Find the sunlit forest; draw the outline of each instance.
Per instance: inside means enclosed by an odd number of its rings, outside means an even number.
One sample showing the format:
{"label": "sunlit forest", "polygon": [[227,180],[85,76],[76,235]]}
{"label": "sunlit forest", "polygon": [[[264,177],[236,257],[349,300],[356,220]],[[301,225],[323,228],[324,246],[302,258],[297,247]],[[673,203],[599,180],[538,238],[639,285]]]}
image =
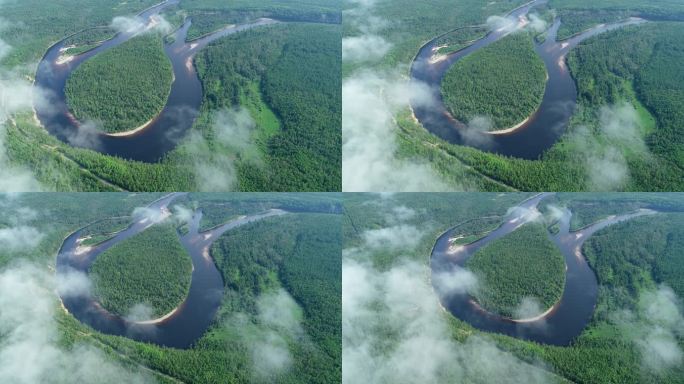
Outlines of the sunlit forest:
{"label": "sunlit forest", "polygon": [[[276,0],[230,2],[183,0],[166,8],[155,22],[161,34],[146,32],[122,45],[95,55],[69,77],[66,90],[69,107],[79,120],[102,132],[131,131],[153,119],[166,103],[173,77],[162,45],[172,43],[171,34],[185,22],[191,22],[188,41],[222,29],[266,18],[276,19],[286,25],[260,28],[220,39],[194,56],[193,64],[198,72],[204,93],[199,116],[190,130],[172,144],[176,147],[157,162],[143,163],[69,145],[48,134],[35,120],[30,112],[31,98],[22,98],[19,109],[3,125],[7,132],[2,143],[6,150],[6,164],[32,180],[30,189],[66,191],[164,191],[181,190],[204,191],[340,191],[341,147],[340,60],[341,5],[337,1],[321,0],[297,2]],[[15,20],[3,25],[0,39],[8,46],[0,54],[4,77],[12,80],[12,94],[23,94],[17,87],[30,87],[39,61],[51,45],[66,38],[63,58],[87,52],[116,34],[121,28],[141,22],[134,15],[158,3],[150,1],[109,1],[73,0],[47,4],[30,0],[19,2],[3,2],[0,9],[2,20]],[[236,127],[236,134],[223,135],[222,118],[234,111],[248,111],[248,128]],[[171,136],[178,127],[165,127]],[[253,44],[256,38],[268,44]]]}

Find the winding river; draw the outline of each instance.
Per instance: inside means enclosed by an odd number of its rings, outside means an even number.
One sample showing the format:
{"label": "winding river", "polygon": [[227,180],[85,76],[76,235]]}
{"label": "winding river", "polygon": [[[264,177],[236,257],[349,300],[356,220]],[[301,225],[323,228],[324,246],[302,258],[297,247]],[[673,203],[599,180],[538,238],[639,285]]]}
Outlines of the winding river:
{"label": "winding river", "polygon": [[[441,83],[448,70],[463,58],[511,34],[510,30],[500,29],[492,31],[466,48],[442,57],[436,55],[438,48],[438,41],[443,35],[432,40],[422,47],[413,62],[410,71],[412,81],[426,83],[430,88],[436,103],[425,104],[423,100],[414,99],[410,101],[416,119],[430,132],[448,142],[461,145],[466,145],[490,152],[525,159],[537,159],[561,137],[576,107],[577,91],[575,82],[568,69],[565,60],[569,51],[585,40],[601,33],[626,26],[646,22],[642,19],[631,18],[624,21],[611,24],[597,26],[566,40],[557,41],[557,33],[561,22],[557,18],[548,30],[546,40],[542,43],[535,43],[535,50],[544,62],[548,77],[542,101],[538,109],[523,123],[516,128],[497,133],[483,132],[455,119],[445,106],[441,91]],[[548,1],[546,0],[535,0],[509,12],[508,17],[522,24],[532,8]]]}
{"label": "winding river", "polygon": [[178,4],[180,0],[167,0],[140,13],[141,27],[119,33],[96,48],[65,60],[62,56],[65,50],[65,39],[52,46],[44,56],[38,66],[34,86],[45,91],[47,102],[33,102],[37,118],[50,134],[73,146],[91,149],[102,153],[127,159],[149,162],[157,162],[168,152],[174,148],[192,126],[197,116],[202,100],[202,86],[193,63],[194,55],[210,43],[222,37],[264,25],[279,23],[275,20],[264,18],[249,23],[227,27],[196,40],[186,42],[187,34],[192,22],[188,19],[174,34],[174,42],[164,44],[164,50],[172,65],[174,79],[166,104],[161,112],[143,127],[133,128],[124,134],[106,134],[88,124],[78,121],[70,111],[66,100],[65,86],[70,74],[84,62],[103,52],[118,46],[138,35],[154,27],[158,21],[157,17],[165,8]]}
{"label": "winding river", "polygon": [[[566,280],[562,296],[559,302],[543,314],[532,319],[517,320],[503,317],[485,310],[467,293],[452,292],[440,296],[441,305],[456,317],[483,331],[505,334],[511,336],[540,343],[565,346],[582,332],[591,318],[598,298],[598,283],[595,275],[580,250],[585,241],[596,232],[611,225],[640,216],[657,213],[653,210],[645,209],[621,215],[611,216],[575,232],[570,231],[571,212],[566,209],[559,222],[560,231],[550,237],[563,254],[566,266]],[[467,261],[480,249],[495,240],[505,236],[526,223],[537,213],[537,206],[550,193],[543,193],[535,196],[523,202],[506,216],[502,225],[481,239],[467,245],[452,247],[449,242],[458,227],[450,229],[438,238],[431,255],[431,267],[433,275],[450,272],[464,267]],[[435,292],[441,291],[436,287]]]}
{"label": "winding river", "polygon": [[[191,220],[188,233],[180,237],[181,243],[191,257],[193,269],[188,297],[172,312],[160,318],[143,321],[131,321],[109,312],[101,306],[92,294],[75,294],[68,292],[60,292],[60,297],[66,310],[83,323],[103,333],[127,337],[131,339],[176,348],[188,348],[203,335],[212,322],[219,307],[223,296],[224,282],[209,253],[212,243],[226,232],[243,225],[270,217],[287,214],[285,210],[271,209],[262,213],[241,217],[224,224],[203,232],[199,231],[202,212],[196,211]],[[113,246],[151,227],[156,222],[144,217],[136,220],[127,228],[109,239],[91,247],[85,247],[80,245],[84,228],[75,232],[66,238],[57,256],[57,274],[63,276],[75,271],[87,274],[91,266],[98,256]],[[162,218],[170,216],[169,205],[173,200],[185,194],[173,193],[158,200],[147,206],[152,212],[156,212]]]}

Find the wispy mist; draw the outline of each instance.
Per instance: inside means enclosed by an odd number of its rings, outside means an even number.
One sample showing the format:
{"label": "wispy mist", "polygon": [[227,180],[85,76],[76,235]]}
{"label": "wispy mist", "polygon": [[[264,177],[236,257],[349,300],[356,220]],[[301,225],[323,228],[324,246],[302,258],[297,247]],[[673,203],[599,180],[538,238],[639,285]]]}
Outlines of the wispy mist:
{"label": "wispy mist", "polygon": [[342,53],[345,61],[352,62],[359,62],[372,61],[380,59],[391,49],[392,45],[383,38],[375,35],[361,35],[363,36],[345,37],[342,41]]}
{"label": "wispy mist", "polygon": [[192,210],[181,205],[173,205],[173,216],[175,221],[179,223],[187,223],[191,222],[193,216],[193,212]]}
{"label": "wispy mist", "polygon": [[149,223],[154,224],[159,223],[165,220],[168,216],[168,214],[162,210],[145,207],[137,207],[133,210],[132,215],[135,220],[140,220],[145,224]]}
{"label": "wispy mist", "polygon": [[283,288],[276,291],[266,293],[258,298],[256,304],[256,316],[243,313],[236,313],[226,322],[225,326],[238,334],[242,342],[249,351],[249,359],[252,369],[253,379],[257,382],[274,382],[277,378],[291,369],[294,359],[291,350],[291,344],[302,341],[304,336],[304,332],[301,323],[303,314],[302,310],[293,298]]}
{"label": "wispy mist", "polygon": [[136,16],[118,16],[112,19],[110,27],[119,33],[134,34],[153,32],[158,32],[164,35],[168,34],[173,30],[173,26],[161,15],[153,15],[149,20]]}
{"label": "wispy mist", "polygon": [[291,368],[293,359],[288,342],[290,340],[299,338],[302,334],[301,322],[302,314],[301,308],[285,290],[279,289],[278,291],[261,296],[258,301],[259,321],[264,326],[256,340],[252,344],[252,360],[254,368],[254,373],[257,378],[264,379],[283,373]]}
{"label": "wispy mist", "polygon": [[6,228],[0,228],[0,248],[6,251],[12,252],[29,250],[38,246],[44,237],[44,235],[35,228],[30,226],[25,226],[21,226]]}
{"label": "wispy mist", "polygon": [[[408,109],[410,99],[419,104],[434,103],[433,93],[426,85],[414,82],[409,82],[400,69],[379,71],[368,68],[359,68],[353,73],[344,79],[342,87],[343,117],[343,190],[348,191],[396,191],[447,190],[446,186],[427,162],[402,158],[397,153],[399,148],[397,141],[398,128],[395,118],[398,112]],[[343,39],[343,62],[348,63],[366,63],[382,59],[391,49],[392,43],[377,34],[390,23],[373,14],[374,1],[352,1],[357,7],[345,12],[345,22],[354,27],[358,34]]]}
{"label": "wispy mist", "polygon": [[130,308],[127,313],[124,317],[127,321],[132,322],[137,322],[146,321],[150,320],[154,318],[154,310],[151,306],[144,303],[137,303]]}
{"label": "wispy mist", "polygon": [[261,164],[262,160],[259,156],[253,136],[256,129],[256,124],[247,109],[242,107],[217,111],[212,118],[213,123],[208,134],[211,140],[197,132],[193,132],[186,146],[191,154],[197,183],[197,187],[200,191],[211,192],[235,190],[238,186],[236,161],[239,159],[256,164]]}
{"label": "wispy mist", "polygon": [[[402,256],[404,250],[400,247],[394,249],[396,257],[391,266],[381,268],[374,265],[374,258],[378,251],[374,242],[364,240],[362,245],[344,251],[342,280],[343,378],[343,383],[405,383],[472,382],[477,383],[510,382],[543,383],[550,382],[550,374],[543,369],[524,362],[501,350],[484,336],[470,336],[461,341],[456,340],[448,321],[448,315],[441,308],[438,297],[430,283],[430,270],[427,262],[414,262]],[[467,270],[456,268],[432,276],[432,283],[441,294],[473,292],[479,286],[476,276]],[[361,239],[373,238],[378,233],[394,233],[394,240],[400,242],[401,231],[394,226],[367,231],[361,234]]]}
{"label": "wispy mist", "polygon": [[587,189],[598,191],[610,191],[622,189],[630,182],[630,172],[628,163],[625,153],[637,153],[648,158],[650,154],[642,136],[638,114],[632,105],[625,103],[603,107],[599,112],[598,128],[593,131],[584,126],[576,127],[569,140],[577,150],[576,156],[584,162],[587,176]]}
{"label": "wispy mist", "polygon": [[499,16],[497,15],[491,16],[485,21],[490,30],[507,34],[523,31],[531,30],[538,33],[545,31],[548,27],[547,23],[535,13],[529,13],[528,15],[517,18],[509,15],[507,16]]}
{"label": "wispy mist", "polygon": [[[546,383],[549,376],[543,371],[519,360],[512,355],[500,350],[491,342],[481,336],[470,336],[463,343],[455,340],[436,296],[429,285],[427,277],[429,272],[426,266],[413,262],[399,262],[388,270],[380,271],[367,262],[345,259],[343,265],[343,383],[401,383],[476,382],[480,383],[507,382]],[[464,274],[450,276],[464,281],[445,280],[445,286],[454,289],[464,289],[472,284],[472,276]]]}
{"label": "wispy mist", "polygon": [[55,279],[56,283],[56,290],[60,297],[65,298],[71,298],[87,296],[91,295],[92,283],[89,277],[83,272],[73,269],[69,269],[58,274]]}
{"label": "wispy mist", "polygon": [[[64,347],[60,341],[61,334],[55,319],[59,307],[55,291],[58,285],[53,275],[38,267],[28,264],[20,264],[0,271],[0,333],[0,382],[20,384],[63,383],[83,382],[88,383],[119,383],[123,382],[139,384],[156,382],[151,376],[141,370],[126,368],[90,344],[78,343],[71,347]],[[77,286],[81,283],[63,280],[58,284],[62,287]]]}
{"label": "wispy mist", "polygon": [[[25,69],[19,68],[0,68],[0,192],[41,191],[43,188],[30,170],[12,163],[6,150],[7,130],[16,123],[12,116],[20,112],[30,111],[34,102],[39,103],[48,103],[44,91],[34,89],[31,83],[20,72],[30,72]],[[2,34],[12,23],[0,17],[0,61],[4,60],[11,52],[13,48],[2,38]],[[0,2],[0,16],[2,15],[2,2]]]}
{"label": "wispy mist", "polygon": [[669,287],[662,285],[657,290],[647,291],[641,294],[637,311],[622,311],[613,315],[613,320],[623,331],[623,335],[634,343],[641,354],[643,367],[652,373],[661,374],[664,370],[681,365],[684,361],[684,354],[678,340],[684,337],[684,317],[682,313],[680,300]]}

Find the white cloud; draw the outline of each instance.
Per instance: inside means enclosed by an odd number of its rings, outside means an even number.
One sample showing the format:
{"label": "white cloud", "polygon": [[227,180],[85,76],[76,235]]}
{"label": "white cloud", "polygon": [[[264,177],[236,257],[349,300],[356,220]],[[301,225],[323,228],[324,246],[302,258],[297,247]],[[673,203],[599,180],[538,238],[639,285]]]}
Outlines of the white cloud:
{"label": "white cloud", "polygon": [[546,31],[548,27],[548,25],[546,21],[540,18],[538,14],[534,13],[528,15],[529,23],[527,27],[527,28],[539,33]]}
{"label": "white cloud", "polygon": [[479,284],[476,276],[471,271],[455,266],[450,270],[433,273],[432,280],[433,285],[442,297],[448,297],[449,295],[472,294],[478,289]]}
{"label": "white cloud", "polygon": [[[542,308],[541,304],[537,298],[533,297],[524,297],[518,305],[513,312],[513,318],[519,320],[525,320],[535,318],[540,315],[544,313],[548,308]],[[540,319],[533,323],[526,323],[529,325],[533,325],[536,327],[545,326],[546,324],[544,319]]]}
{"label": "white cloud", "polygon": [[574,148],[578,148],[574,156],[584,164],[587,180],[587,189],[598,191],[612,191],[624,189],[630,181],[631,176],[626,154],[633,153],[649,159],[651,155],[642,137],[640,120],[636,111],[633,106],[627,103],[614,105],[602,107],[599,111],[597,130],[591,130],[585,126],[576,127],[568,139]]}
{"label": "white cloud", "polygon": [[139,32],[143,30],[146,24],[144,20],[138,17],[131,17],[120,16],[113,18],[110,27],[120,33],[135,33]]}
{"label": "white cloud", "polygon": [[192,221],[193,213],[193,211],[181,205],[175,205],[173,208],[175,220],[180,223],[188,223]]}
{"label": "white cloud", "polygon": [[511,217],[511,223],[519,223],[521,224],[533,222],[539,222],[543,218],[541,214],[535,207],[527,208],[519,206],[515,206],[510,208],[507,210],[506,217]]}
{"label": "white cloud", "polygon": [[168,217],[167,213],[159,209],[155,209],[147,207],[136,207],[133,212],[132,215],[136,221],[141,220],[143,224],[150,223],[154,224],[159,223],[163,221]]}
{"label": "white cloud", "polygon": [[565,211],[562,209],[554,205],[550,204],[546,206],[547,210],[546,216],[546,220],[548,223],[552,223],[559,220],[565,215]]}
{"label": "white cloud", "polygon": [[378,60],[385,56],[392,46],[392,45],[383,38],[376,35],[360,35],[362,36],[346,37],[342,39],[342,57],[344,61],[353,62],[357,63]]}
{"label": "white cloud", "polygon": [[357,191],[396,191],[436,191],[448,189],[435,171],[425,162],[398,158],[396,138],[398,130],[394,116],[402,110],[408,108],[410,99],[419,104],[425,105],[434,102],[434,95],[426,85],[407,81],[394,73],[383,73],[368,71],[360,71],[343,80],[342,94],[343,110],[343,189],[350,192]]}
{"label": "white cloud", "polygon": [[[199,133],[193,133],[186,146],[191,154],[196,176],[197,187],[200,191],[211,192],[235,190],[238,186],[236,162],[237,158],[256,164],[261,164],[253,135],[257,125],[246,108],[240,107],[232,109],[222,110],[215,113],[211,133],[216,143],[220,144],[224,149],[218,152],[212,144]],[[223,153],[227,151],[231,154]]]}
{"label": "white cloud", "polygon": [[130,322],[139,322],[151,320],[154,318],[154,309],[150,306],[143,303],[139,303],[132,306],[129,310],[125,317],[126,320]]}
{"label": "white cloud", "polygon": [[378,250],[382,249],[387,251],[412,249],[416,247],[424,235],[424,232],[412,225],[401,224],[396,226],[377,229],[367,230],[361,235],[364,242],[364,246],[371,250]]}
{"label": "white cloud", "polygon": [[83,272],[73,269],[69,269],[58,274],[56,278],[56,289],[60,297],[66,298],[84,296],[90,295],[92,284],[88,276]]}
{"label": "white cloud", "polygon": [[303,315],[301,309],[297,303],[288,292],[281,288],[276,292],[264,295],[259,298],[257,305],[261,322],[267,325],[276,327],[287,331],[291,334],[302,332],[300,323]]}
{"label": "white cloud", "polygon": [[626,159],[619,149],[612,147],[608,147],[601,150],[597,148],[597,152],[586,157],[587,172],[592,190],[605,191],[617,190],[623,187],[629,178],[630,174]]}
{"label": "white cloud", "polygon": [[[44,189],[29,169],[11,163],[6,150],[7,129],[16,123],[11,117],[20,112],[30,111],[34,103],[48,103],[43,90],[35,89],[30,82],[14,69],[0,68],[0,192],[17,192],[40,191]],[[7,42],[0,38],[0,61],[7,57],[13,48]],[[10,27],[13,24],[0,17],[0,32]]]}
{"label": "white cloud", "polygon": [[89,120],[80,124],[76,130],[65,130],[66,138],[67,142],[74,146],[88,148],[97,150],[101,145],[101,140],[102,124]]}
{"label": "white cloud", "polygon": [[482,116],[474,116],[460,132],[463,142],[470,145],[481,147],[487,147],[492,145],[493,141],[493,136],[488,134],[487,133],[492,131],[493,123],[490,117]]}
{"label": "white cloud", "polygon": [[684,362],[684,354],[679,342],[684,335],[684,318],[682,314],[680,301],[670,287],[662,285],[656,290],[645,292],[639,297],[638,312],[623,311],[613,315],[613,319],[623,330],[623,334],[636,345],[641,354],[643,367],[655,373],[661,373],[665,370],[679,366]]}
{"label": "white cloud", "polygon": [[112,19],[109,27],[120,33],[133,34],[152,32],[158,32],[164,35],[168,34],[173,30],[173,26],[161,15],[153,15],[147,20],[137,16],[118,16]]}
{"label": "white cloud", "polygon": [[427,267],[414,262],[399,263],[389,269],[382,271],[375,269],[370,262],[343,259],[343,314],[343,383],[383,383],[494,382],[511,382],[542,383],[547,382],[548,376],[544,371],[519,360],[509,353],[501,351],[491,342],[479,336],[471,336],[463,343],[453,340],[452,331],[444,318],[436,296],[428,284]]}
{"label": "white cloud", "polygon": [[1,39],[0,40],[0,60],[2,60],[8,55],[11,50],[11,46]]}
{"label": "white cloud", "polygon": [[495,15],[489,17],[486,21],[487,26],[492,30],[496,32],[500,32],[509,33],[516,31],[519,27],[519,22],[516,18],[508,16],[506,17]]}
{"label": "white cloud", "polygon": [[497,32],[508,34],[526,30],[531,30],[538,33],[545,31],[548,27],[547,23],[535,13],[530,13],[530,14],[517,18],[509,15],[507,16],[498,16],[496,15],[488,17],[486,23],[490,30]]}
{"label": "white cloud", "polygon": [[0,272],[0,333],[1,337],[0,348],[0,382],[18,384],[63,383],[83,382],[104,384],[125,382],[138,384],[153,383],[154,379],[149,374],[133,369],[125,368],[111,357],[90,345],[78,343],[72,347],[66,348],[60,344],[61,332],[55,320],[56,297],[53,293],[57,286],[53,275],[33,265],[23,264]]}
{"label": "white cloud", "polygon": [[252,357],[254,372],[255,376],[262,379],[268,378],[278,374],[290,368],[292,363],[292,357],[286,340],[275,332],[268,331],[263,333],[259,339],[251,345],[252,349]]}
{"label": "white cloud", "polygon": [[0,248],[12,252],[28,250],[37,247],[45,236],[34,227],[26,226],[22,226],[7,228],[0,228]]}
{"label": "white cloud", "polygon": [[256,319],[242,313],[234,314],[226,326],[239,334],[249,351],[251,360],[253,378],[258,382],[273,382],[284,373],[291,369],[294,359],[290,350],[290,344],[304,341],[304,334],[301,324],[302,310],[293,298],[283,288],[273,292],[268,292],[259,297],[256,304],[257,314]]}
{"label": "white cloud", "polygon": [[[7,129],[15,123],[11,116],[17,113],[27,111],[32,108],[34,100],[38,103],[43,103],[47,100],[43,92],[35,89],[30,83],[15,72],[0,69],[0,191],[7,192],[16,192],[39,191],[43,188],[31,172],[25,168],[11,164],[6,149]],[[7,52],[9,48],[0,44],[0,49]]]}
{"label": "white cloud", "polygon": [[387,215],[386,220],[391,223],[399,223],[408,221],[412,219],[416,216],[416,212],[412,209],[402,205],[397,206],[392,206],[391,210]]}

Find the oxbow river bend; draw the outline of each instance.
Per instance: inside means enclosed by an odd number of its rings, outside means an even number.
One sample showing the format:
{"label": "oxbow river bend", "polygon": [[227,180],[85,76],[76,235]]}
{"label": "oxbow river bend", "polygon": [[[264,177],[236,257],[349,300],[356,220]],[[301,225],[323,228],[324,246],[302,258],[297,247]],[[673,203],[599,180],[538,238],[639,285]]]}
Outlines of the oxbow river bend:
{"label": "oxbow river bend", "polygon": [[[213,242],[226,232],[243,225],[270,217],[285,215],[286,211],[278,209],[271,209],[261,213],[238,218],[204,232],[199,231],[202,212],[196,211],[191,220],[188,233],[184,235],[179,234],[182,245],[191,257],[193,267],[191,284],[188,295],[185,299],[175,310],[161,318],[142,321],[132,321],[111,313],[101,306],[92,294],[60,292],[60,297],[66,310],[80,321],[103,333],[127,337],[134,340],[148,342],[164,346],[178,348],[188,348],[203,335],[213,321],[223,296],[224,282],[209,252]],[[57,257],[57,276],[66,276],[72,273],[87,273],[98,256],[111,247],[145,230],[156,223],[147,218],[143,217],[137,219],[127,228],[109,239],[91,247],[80,246],[83,229],[76,231],[65,239]],[[172,201],[183,194],[173,193],[158,200],[147,206],[151,211],[157,212],[161,218],[171,215],[168,208]]]}
{"label": "oxbow river bend", "polygon": [[[491,31],[484,37],[463,49],[445,56],[437,55],[439,36],[422,47],[413,62],[410,71],[412,81],[426,83],[430,88],[437,103],[425,103],[423,98],[411,100],[411,106],[417,120],[428,130],[435,135],[451,143],[470,146],[483,150],[504,155],[527,159],[538,159],[544,151],[552,146],[566,130],[570,118],[575,111],[577,95],[577,89],[566,63],[567,54],[582,41],[602,33],[629,25],[644,23],[643,19],[631,18],[620,22],[597,26],[566,40],[557,41],[557,33],[560,26],[560,19],[556,19],[547,32],[547,37],[543,43],[535,43],[535,50],[544,62],[548,76],[544,95],[540,106],[528,120],[518,127],[504,133],[495,133],[485,132],[469,127],[467,123],[456,120],[445,106],[441,92],[441,83],[448,70],[463,58],[503,38],[511,33],[510,29],[503,28]],[[507,16],[523,25],[526,21],[526,16],[534,7],[547,2],[546,0],[535,0],[512,11]]]}
{"label": "oxbow river bend", "polygon": [[178,4],[180,0],[168,0],[144,11],[137,16],[141,23],[140,27],[120,33],[88,52],[66,59],[63,56],[66,38],[52,46],[39,63],[34,86],[42,90],[47,102],[36,99],[34,106],[37,118],[48,132],[62,141],[74,146],[91,149],[102,153],[127,159],[149,162],[157,162],[168,152],[174,148],[192,126],[197,116],[203,97],[202,86],[193,63],[194,55],[213,41],[226,36],[257,27],[279,23],[275,20],[264,18],[248,23],[224,28],[201,38],[186,43],[188,31],[191,25],[191,20],[187,20],[174,34],[173,42],[164,44],[164,50],[172,65],[174,78],[167,102],[162,111],[140,130],[131,126],[132,131],[125,135],[112,135],[104,133],[92,125],[77,120],[70,111],[66,100],[65,87],[68,78],[82,63],[103,52],[116,47],[154,27],[158,21],[159,13],[169,6]]}
{"label": "oxbow river bend", "polygon": [[[650,209],[641,209],[637,211],[608,217],[578,231],[570,232],[570,220],[573,213],[565,209],[559,223],[560,230],[550,237],[563,254],[566,266],[566,280],[561,300],[543,314],[532,319],[509,319],[487,311],[478,305],[474,298],[467,293],[457,292],[446,293],[442,291],[440,298],[442,306],[456,317],[483,331],[498,333],[546,344],[558,345],[562,346],[570,344],[582,331],[591,319],[598,298],[598,283],[595,275],[581,251],[583,243],[596,232],[611,225],[640,216],[658,213]],[[466,262],[484,246],[512,232],[529,221],[538,214],[537,208],[539,203],[551,194],[545,193],[535,196],[523,202],[509,213],[499,227],[478,241],[463,246],[452,246],[450,240],[458,227],[448,230],[438,238],[431,254],[431,267],[434,283],[436,274],[450,273],[465,266]],[[435,290],[439,295],[440,287],[435,286]]]}

